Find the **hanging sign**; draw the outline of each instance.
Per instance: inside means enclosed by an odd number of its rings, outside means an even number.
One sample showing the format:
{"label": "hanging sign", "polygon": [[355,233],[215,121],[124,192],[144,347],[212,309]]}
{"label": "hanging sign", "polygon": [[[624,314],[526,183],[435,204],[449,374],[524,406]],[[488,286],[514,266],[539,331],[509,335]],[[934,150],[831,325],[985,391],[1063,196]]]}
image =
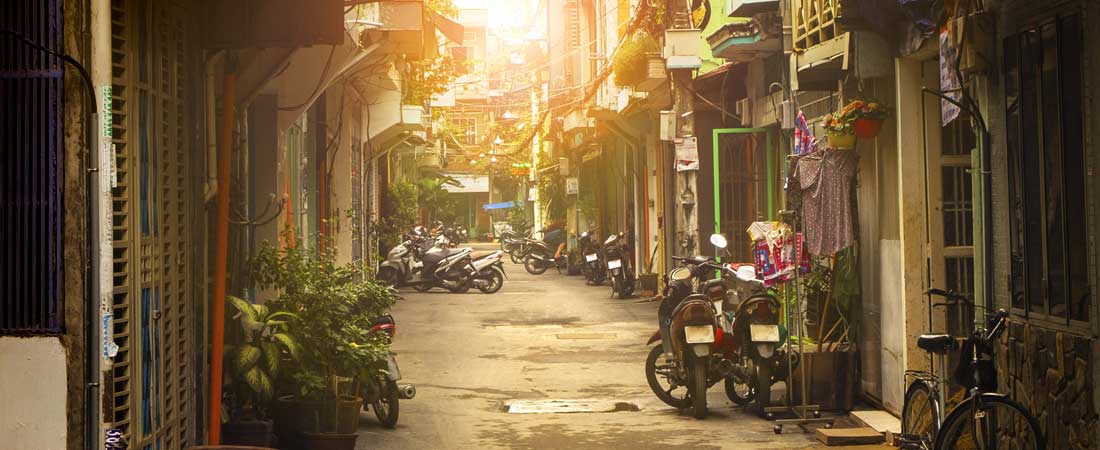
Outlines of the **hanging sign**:
{"label": "hanging sign", "polygon": [[676,162],[676,170],[679,172],[699,170],[699,160],[697,142],[697,137],[686,137],[675,142]]}
{"label": "hanging sign", "polygon": [[566,195],[575,195],[579,193],[579,179],[576,177],[569,177],[565,179],[566,183]]}

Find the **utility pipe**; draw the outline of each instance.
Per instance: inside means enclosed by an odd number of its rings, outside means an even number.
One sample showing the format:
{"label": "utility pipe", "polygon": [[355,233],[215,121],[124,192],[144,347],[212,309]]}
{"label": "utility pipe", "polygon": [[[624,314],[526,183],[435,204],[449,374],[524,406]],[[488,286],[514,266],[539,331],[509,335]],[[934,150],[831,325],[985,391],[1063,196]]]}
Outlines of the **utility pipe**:
{"label": "utility pipe", "polygon": [[215,234],[215,259],[213,301],[211,317],[212,327],[210,388],[209,407],[208,444],[215,445],[220,443],[221,409],[223,361],[225,300],[227,287],[227,257],[229,208],[230,192],[229,185],[235,104],[234,90],[236,78],[236,61],[232,54],[226,60],[222,101],[223,106],[221,127],[219,133],[218,178],[216,227]]}
{"label": "utility pipe", "polygon": [[217,151],[217,141],[216,90],[215,86],[217,81],[216,67],[224,56],[224,51],[218,51],[210,57],[206,63],[204,80],[205,85],[206,131],[206,176],[204,186],[204,202],[208,202],[214,199],[218,187],[217,166],[218,162]]}
{"label": "utility pipe", "polygon": [[86,302],[86,340],[88,397],[85,401],[85,450],[104,448],[103,418],[99,408],[102,389],[93,389],[92,382],[101,387],[105,381],[104,368],[109,368],[113,362],[108,352],[101,352],[101,348],[106,349],[114,342],[101,342],[100,337],[113,338],[113,306],[110,301],[113,289],[113,267],[112,214],[111,210],[114,156],[110,146],[112,130],[109,124],[111,112],[106,106],[110,104],[112,91],[110,0],[93,0],[89,5],[90,14],[89,35],[91,52],[90,77],[95,90],[95,104],[89,105],[92,111],[97,111],[103,106],[102,114],[97,115],[103,119],[87,125],[94,130],[89,135],[98,137],[89,142],[89,155],[97,155],[88,164],[95,164],[98,172],[89,176],[89,190],[92,194],[87,200],[94,208],[89,225],[95,242],[89,247],[98,247],[92,261],[94,269],[90,277],[90,292],[95,295]]}

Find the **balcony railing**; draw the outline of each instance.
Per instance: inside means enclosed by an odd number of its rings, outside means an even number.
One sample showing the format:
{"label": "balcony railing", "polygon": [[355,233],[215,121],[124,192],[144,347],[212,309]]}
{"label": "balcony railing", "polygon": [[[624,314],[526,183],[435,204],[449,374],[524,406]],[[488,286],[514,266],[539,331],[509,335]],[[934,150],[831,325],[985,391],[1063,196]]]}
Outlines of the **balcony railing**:
{"label": "balcony railing", "polygon": [[840,0],[792,0],[793,43],[796,50],[803,50],[822,43],[834,38],[843,33],[836,20],[840,13]]}

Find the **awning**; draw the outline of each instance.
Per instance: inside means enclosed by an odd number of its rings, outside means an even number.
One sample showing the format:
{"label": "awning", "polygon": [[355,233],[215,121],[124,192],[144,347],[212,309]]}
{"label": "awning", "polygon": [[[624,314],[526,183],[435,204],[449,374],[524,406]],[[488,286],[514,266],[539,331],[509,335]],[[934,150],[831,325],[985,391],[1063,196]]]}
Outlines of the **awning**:
{"label": "awning", "polygon": [[516,202],[510,201],[511,202],[493,203],[485,204],[482,206],[483,210],[487,211],[499,209],[507,209],[516,206]]}
{"label": "awning", "polygon": [[464,26],[446,17],[434,12],[430,12],[430,19],[434,26],[439,31],[449,40],[459,45],[463,45],[465,35]]}

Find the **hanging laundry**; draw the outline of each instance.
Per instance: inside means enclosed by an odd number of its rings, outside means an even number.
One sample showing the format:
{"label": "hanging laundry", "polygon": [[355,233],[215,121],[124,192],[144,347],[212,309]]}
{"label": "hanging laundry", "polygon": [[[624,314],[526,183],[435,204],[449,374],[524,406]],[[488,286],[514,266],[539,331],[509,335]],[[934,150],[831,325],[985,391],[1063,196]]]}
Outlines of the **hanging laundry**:
{"label": "hanging laundry", "polygon": [[794,155],[802,155],[812,153],[817,150],[817,140],[815,136],[811,131],[809,127],[805,115],[800,109],[796,116],[794,132]]}
{"label": "hanging laundry", "polygon": [[773,286],[778,283],[786,282],[793,278],[796,269],[806,274],[809,270],[809,258],[803,247],[803,237],[801,233],[794,234],[789,225],[779,222],[755,222],[746,230],[753,242],[753,261],[756,272],[756,277],[764,282],[765,286]]}
{"label": "hanging laundry", "polygon": [[851,194],[852,182],[858,167],[858,155],[850,150],[825,149],[799,158],[797,162],[797,175],[802,192],[801,198],[802,222],[809,252],[814,255],[830,255],[851,245],[855,239]]}

